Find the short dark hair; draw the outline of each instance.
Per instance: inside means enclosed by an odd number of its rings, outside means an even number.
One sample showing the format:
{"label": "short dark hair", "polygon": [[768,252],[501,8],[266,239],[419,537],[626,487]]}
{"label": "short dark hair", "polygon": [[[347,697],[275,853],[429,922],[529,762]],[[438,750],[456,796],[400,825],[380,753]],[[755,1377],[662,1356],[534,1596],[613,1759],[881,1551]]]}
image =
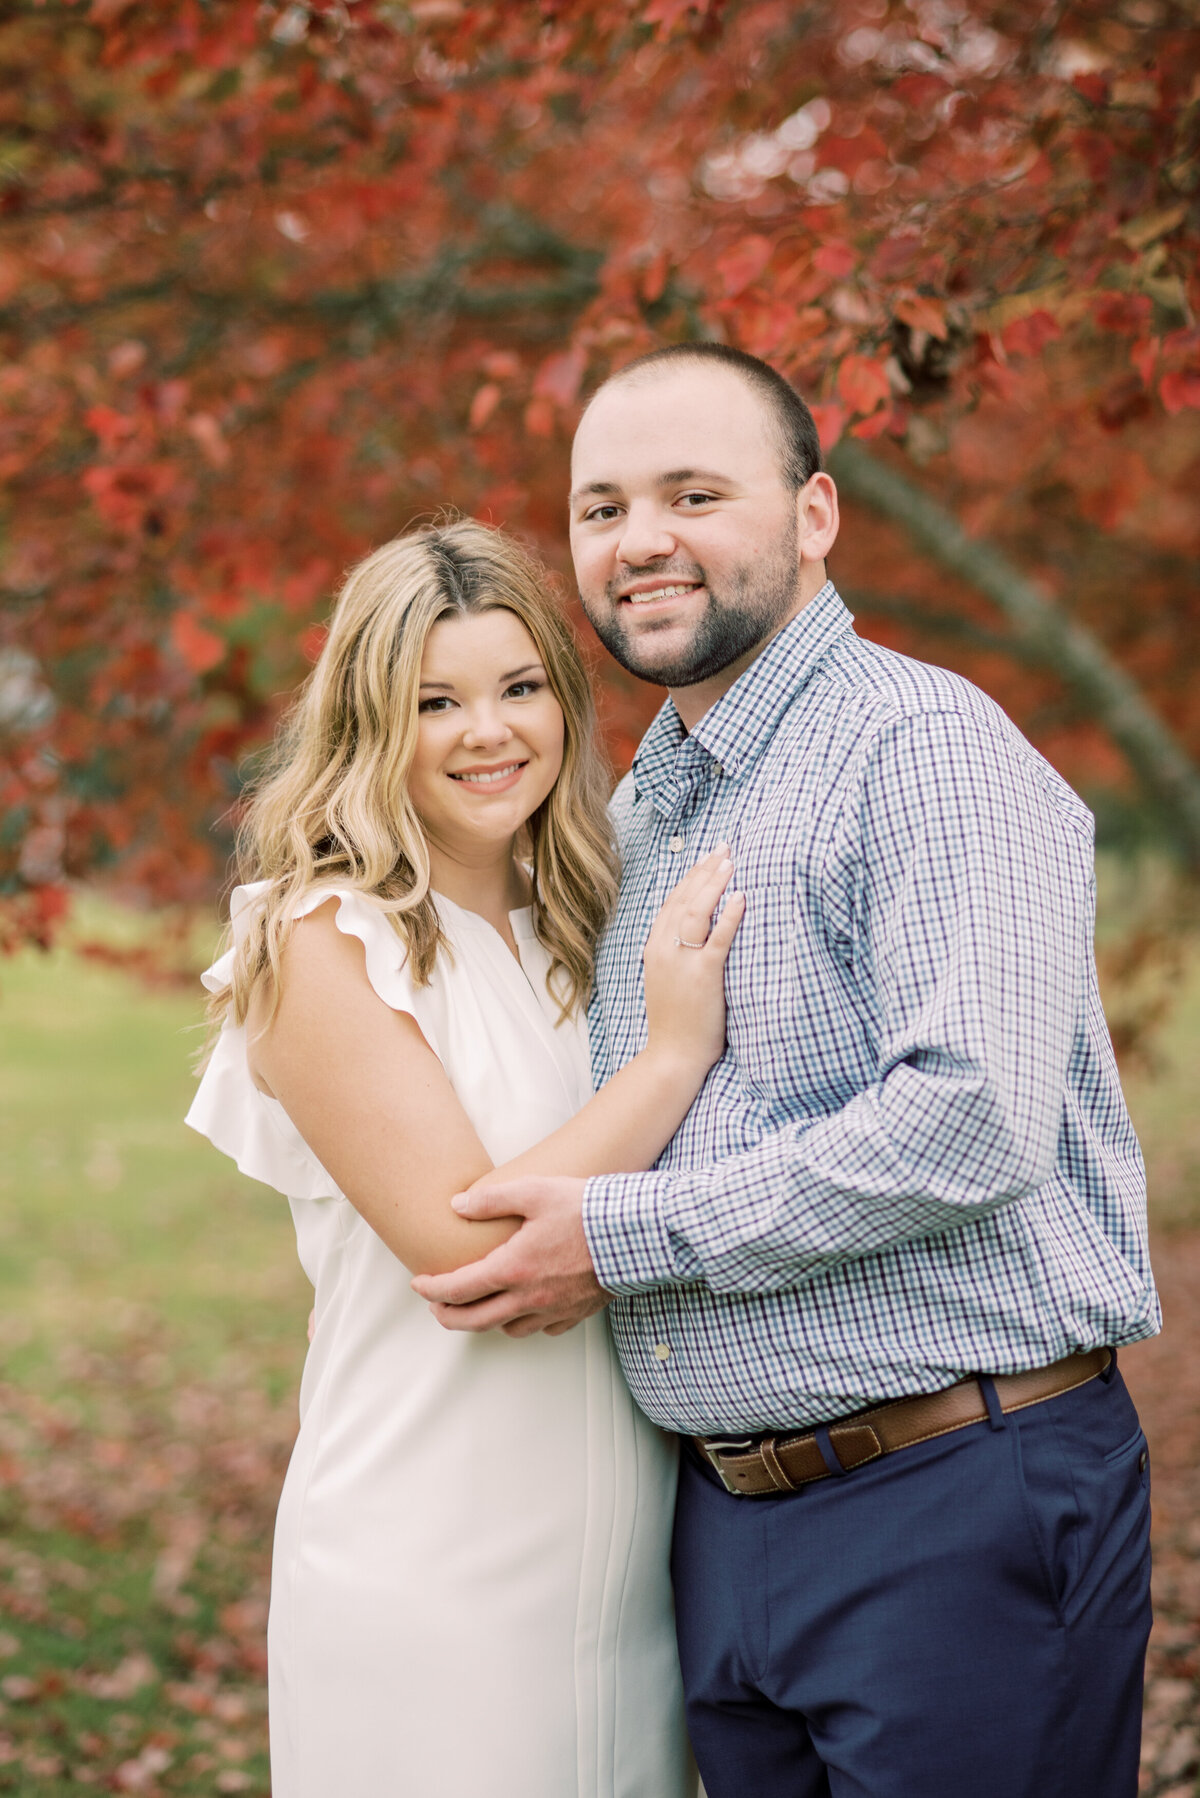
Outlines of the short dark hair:
{"label": "short dark hair", "polygon": [[792,386],[778,371],[760,358],[725,344],[704,339],[667,345],[643,354],[614,372],[597,391],[663,365],[687,359],[724,366],[739,376],[769,408],[781,449],[781,469],[785,483],[795,493],[823,466],[819,438],[810,409]]}

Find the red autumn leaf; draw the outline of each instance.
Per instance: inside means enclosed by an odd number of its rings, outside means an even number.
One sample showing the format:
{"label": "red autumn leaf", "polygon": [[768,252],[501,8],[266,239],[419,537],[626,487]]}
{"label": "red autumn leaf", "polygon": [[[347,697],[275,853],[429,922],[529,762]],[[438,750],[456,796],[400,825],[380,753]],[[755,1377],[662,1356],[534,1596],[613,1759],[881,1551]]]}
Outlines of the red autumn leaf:
{"label": "red autumn leaf", "polygon": [[1130,348],[1129,359],[1145,386],[1150,387],[1160,351],[1160,344],[1156,338],[1146,338],[1135,342]]}
{"label": "red autumn leaf", "polygon": [[891,390],[888,374],[882,362],[877,359],[860,355],[849,355],[842,361],[837,378],[837,390],[851,413],[869,414],[890,398]]}
{"label": "red autumn leaf", "polygon": [[170,633],[172,645],[185,664],[194,674],[201,675],[210,671],[222,661],[226,653],[227,646],[224,640],[200,624],[189,612],[176,612],[171,621]]}
{"label": "red autumn leaf", "polygon": [[553,435],[555,424],[556,414],[553,402],[545,397],[535,397],[528,402],[524,412],[524,426],[528,435],[535,437],[547,438]]}
{"label": "red autumn leaf", "polygon": [[491,418],[500,402],[503,390],[494,381],[482,385],[477,389],[472,399],[469,412],[469,425],[472,430],[482,429]]}
{"label": "red autumn leaf", "polygon": [[836,402],[812,403],[810,410],[816,427],[823,452],[827,452],[832,449],[842,435],[846,422],[846,413],[844,408]]}
{"label": "red autumn leaf", "polygon": [[1177,414],[1186,408],[1200,409],[1200,370],[1178,370],[1164,374],[1159,384],[1159,393],[1164,409],[1171,414]]}
{"label": "red autumn leaf", "polygon": [[945,303],[931,297],[920,295],[907,295],[897,300],[893,308],[893,316],[914,331],[922,331],[937,339],[944,341],[949,337]]}
{"label": "red autumn leaf", "polygon": [[860,420],[851,427],[851,436],[862,439],[873,439],[879,436],[892,425],[895,415],[890,407],[883,407],[868,417]]}
{"label": "red autumn leaf", "polygon": [[831,239],[822,243],[817,249],[813,257],[814,268],[836,279],[843,279],[852,273],[857,264],[858,258],[850,246],[841,240]]}
{"label": "red autumn leaf", "polygon": [[641,283],[642,298],[648,305],[652,305],[660,299],[664,291],[670,264],[669,252],[662,250],[652,260],[642,274]]}
{"label": "red autumn leaf", "polygon": [[580,346],[574,346],[568,351],[550,356],[539,367],[532,386],[535,399],[545,399],[562,408],[570,406],[577,397],[587,363],[587,352]]}
{"label": "red autumn leaf", "polygon": [[97,405],[88,409],[84,415],[84,423],[99,439],[103,452],[109,453],[137,431],[137,421],[107,406]]}
{"label": "red autumn leaf", "polygon": [[1103,75],[1089,72],[1080,72],[1073,77],[1073,85],[1077,91],[1094,106],[1099,107],[1104,105],[1108,97],[1108,84]]}
{"label": "red autumn leaf", "polygon": [[716,269],[727,297],[733,297],[742,292],[762,275],[770,262],[773,251],[771,240],[763,235],[752,235],[743,238],[725,250],[716,260]]}
{"label": "red autumn leaf", "polygon": [[882,136],[872,130],[860,130],[854,137],[826,136],[821,141],[820,163],[822,167],[835,169],[852,178],[865,162],[875,161],[886,163],[888,156],[888,145]]}
{"label": "red autumn leaf", "polygon": [[1152,304],[1147,295],[1112,292],[1100,296],[1093,308],[1093,316],[1098,326],[1105,330],[1136,336],[1145,330],[1151,318]]}
{"label": "red autumn leaf", "polygon": [[681,23],[688,21],[689,14],[694,14],[702,20],[710,10],[711,0],[651,0],[642,14],[643,22],[657,26],[656,36],[660,41],[669,38]]}
{"label": "red autumn leaf", "polygon": [[197,413],[190,418],[187,425],[188,433],[199,446],[204,456],[213,467],[220,468],[227,466],[231,458],[231,450],[223,435],[216,419],[209,413]]}
{"label": "red autumn leaf", "polygon": [[1052,315],[1043,309],[1038,309],[1021,318],[1013,320],[1003,329],[1000,337],[1007,354],[1021,356],[1037,356],[1046,344],[1061,337],[1061,329]]}
{"label": "red autumn leaf", "polygon": [[482,365],[485,374],[493,381],[503,381],[519,374],[521,367],[520,358],[510,351],[495,351],[484,357]]}

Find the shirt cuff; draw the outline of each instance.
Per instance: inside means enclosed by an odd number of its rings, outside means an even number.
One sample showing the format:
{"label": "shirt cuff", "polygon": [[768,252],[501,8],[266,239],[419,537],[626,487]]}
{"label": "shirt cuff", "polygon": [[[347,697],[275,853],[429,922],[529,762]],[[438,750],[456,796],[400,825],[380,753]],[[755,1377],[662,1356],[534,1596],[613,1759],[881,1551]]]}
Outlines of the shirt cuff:
{"label": "shirt cuff", "polygon": [[605,1289],[618,1296],[631,1296],[672,1282],[677,1278],[664,1212],[669,1176],[644,1173],[591,1177],[585,1184],[583,1203],[583,1226],[598,1280]]}

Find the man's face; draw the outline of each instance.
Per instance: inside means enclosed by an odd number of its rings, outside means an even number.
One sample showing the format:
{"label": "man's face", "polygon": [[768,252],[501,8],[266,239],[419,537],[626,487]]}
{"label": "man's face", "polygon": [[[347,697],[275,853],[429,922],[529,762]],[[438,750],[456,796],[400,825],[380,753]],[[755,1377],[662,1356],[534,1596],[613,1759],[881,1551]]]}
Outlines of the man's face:
{"label": "man's face", "polygon": [[784,483],[771,412],[749,385],[729,369],[683,361],[602,389],[581,421],[573,448],[570,538],[582,604],[596,632],[614,657],[638,677],[677,689],[693,686],[745,661],[802,606],[797,522],[804,503]]}

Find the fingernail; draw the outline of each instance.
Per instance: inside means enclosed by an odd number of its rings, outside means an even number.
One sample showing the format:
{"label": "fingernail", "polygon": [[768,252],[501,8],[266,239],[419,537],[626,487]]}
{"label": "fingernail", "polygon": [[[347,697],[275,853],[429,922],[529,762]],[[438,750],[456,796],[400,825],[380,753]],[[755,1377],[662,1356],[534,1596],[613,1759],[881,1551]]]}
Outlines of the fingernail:
{"label": "fingernail", "polygon": [[459,1213],[463,1213],[467,1210],[469,1203],[469,1196],[465,1193],[457,1193],[451,1197],[451,1205],[454,1210]]}

